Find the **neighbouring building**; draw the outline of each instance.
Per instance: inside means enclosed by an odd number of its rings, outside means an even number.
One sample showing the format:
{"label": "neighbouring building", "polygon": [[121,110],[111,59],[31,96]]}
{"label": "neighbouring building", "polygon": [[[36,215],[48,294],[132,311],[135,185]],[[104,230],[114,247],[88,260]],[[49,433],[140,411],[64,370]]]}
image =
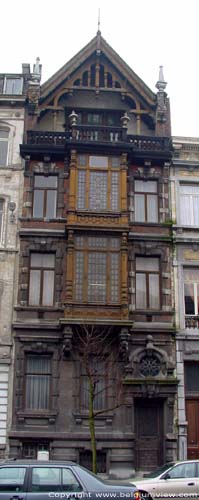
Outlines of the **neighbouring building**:
{"label": "neighbouring building", "polygon": [[174,249],[174,269],[176,297],[175,303],[176,313],[176,328],[177,376],[179,380],[178,395],[178,423],[179,445],[178,455],[179,459],[190,458],[199,458],[199,428],[198,424],[199,406],[199,311],[199,195],[199,138],[173,137],[173,144],[174,150],[171,174],[171,190]]}
{"label": "neighbouring building", "polygon": [[[24,190],[20,232],[19,288],[13,325],[15,348],[12,425],[9,434],[10,456],[29,458],[36,457],[39,450],[47,450],[52,459],[72,459],[88,466],[90,458],[90,442],[87,408],[82,406],[85,395],[84,373],[74,340],[79,329],[86,324],[102,330],[111,327],[115,341],[114,350],[120,353],[119,363],[123,371],[123,388],[127,405],[95,419],[99,471],[113,476],[122,475],[128,477],[138,470],[149,470],[177,457],[177,390],[174,312],[174,297],[172,291],[173,236],[170,210],[169,173],[172,154],[169,105],[163,73],[161,67],[157,86],[157,93],[153,93],[106,42],[99,31],[95,38],[44,84],[40,85],[40,66],[38,60],[35,69],[35,80],[29,81],[27,92],[25,138],[20,150],[24,162]],[[114,393],[107,392],[106,399],[114,399]],[[96,403],[103,409],[104,397]]]}
{"label": "neighbouring building", "polygon": [[23,65],[21,74],[0,74],[0,457],[2,458],[8,455],[8,450],[7,429],[11,421],[12,401],[12,360],[13,356],[12,343],[12,322],[13,304],[16,300],[16,296],[18,275],[17,268],[19,244],[17,229],[18,217],[21,213],[23,194],[23,181],[22,160],[20,155],[19,146],[23,140],[24,122],[24,112],[26,85],[28,74],[28,69],[27,65]]}

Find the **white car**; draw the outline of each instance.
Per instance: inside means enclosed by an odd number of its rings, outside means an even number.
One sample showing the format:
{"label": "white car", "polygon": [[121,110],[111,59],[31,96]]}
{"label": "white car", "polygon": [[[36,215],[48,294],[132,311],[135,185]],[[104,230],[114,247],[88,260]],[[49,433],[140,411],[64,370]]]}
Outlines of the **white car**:
{"label": "white car", "polygon": [[184,461],[172,462],[164,465],[155,471],[152,472],[143,478],[133,478],[132,483],[139,489],[144,489],[155,499],[163,499],[184,498],[188,500],[199,497],[199,460],[188,460]]}

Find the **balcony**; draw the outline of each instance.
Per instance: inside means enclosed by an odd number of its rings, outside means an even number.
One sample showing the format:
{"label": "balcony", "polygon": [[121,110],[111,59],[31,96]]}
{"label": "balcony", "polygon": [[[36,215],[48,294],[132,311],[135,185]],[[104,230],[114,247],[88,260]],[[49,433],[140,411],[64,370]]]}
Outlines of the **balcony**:
{"label": "balcony", "polygon": [[192,315],[194,316],[188,315],[190,316],[185,316],[185,328],[188,329],[199,329],[199,315]]}
{"label": "balcony", "polygon": [[170,159],[171,155],[171,139],[168,137],[155,137],[139,135],[127,135],[127,129],[123,127],[119,127],[83,125],[77,125],[69,131],[63,132],[54,132],[37,130],[29,130],[27,133],[27,141],[20,147],[22,156],[26,154],[31,154],[36,156],[36,152],[41,152],[59,157],[63,154],[64,150],[68,145],[76,143],[76,144],[89,145],[89,148],[94,147],[98,144],[102,146],[110,147],[114,146],[120,149],[125,147],[125,150],[137,157],[146,157],[148,160],[151,157],[166,158]]}
{"label": "balcony", "polygon": [[126,129],[121,127],[105,127],[95,126],[97,127],[90,126],[78,125],[70,131],[62,132],[38,131],[27,131],[27,145],[54,146],[63,146],[67,143],[73,141],[77,142],[107,143],[105,144],[116,143],[124,143],[137,152],[150,152],[169,153],[171,150],[171,139],[168,137],[155,137],[132,135],[128,135]]}

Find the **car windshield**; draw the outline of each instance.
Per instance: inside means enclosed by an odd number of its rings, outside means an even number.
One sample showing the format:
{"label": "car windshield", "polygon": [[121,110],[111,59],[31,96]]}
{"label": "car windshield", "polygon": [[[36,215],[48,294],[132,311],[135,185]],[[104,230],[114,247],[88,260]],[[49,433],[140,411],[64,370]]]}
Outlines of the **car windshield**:
{"label": "car windshield", "polygon": [[173,466],[175,465],[175,462],[169,462],[171,463],[164,464],[164,465],[148,474],[145,474],[144,477],[149,478],[155,478],[157,477],[168,470]]}

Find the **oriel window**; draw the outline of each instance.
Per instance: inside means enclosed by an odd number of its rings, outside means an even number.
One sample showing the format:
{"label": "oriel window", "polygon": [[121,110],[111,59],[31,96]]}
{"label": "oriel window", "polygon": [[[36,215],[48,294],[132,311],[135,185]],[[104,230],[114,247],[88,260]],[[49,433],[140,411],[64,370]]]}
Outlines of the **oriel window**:
{"label": "oriel window", "polygon": [[80,155],[78,158],[78,165],[77,208],[81,210],[87,210],[99,212],[102,211],[119,211],[120,207],[119,196],[120,192],[119,188],[120,182],[120,161],[119,157],[94,156]]}
{"label": "oriel window", "polygon": [[74,299],[79,302],[98,303],[104,304],[109,303],[118,303],[120,299],[120,243],[119,238],[93,237],[95,236],[85,237],[80,236],[75,238],[75,259],[74,274],[75,278],[74,295]]}

